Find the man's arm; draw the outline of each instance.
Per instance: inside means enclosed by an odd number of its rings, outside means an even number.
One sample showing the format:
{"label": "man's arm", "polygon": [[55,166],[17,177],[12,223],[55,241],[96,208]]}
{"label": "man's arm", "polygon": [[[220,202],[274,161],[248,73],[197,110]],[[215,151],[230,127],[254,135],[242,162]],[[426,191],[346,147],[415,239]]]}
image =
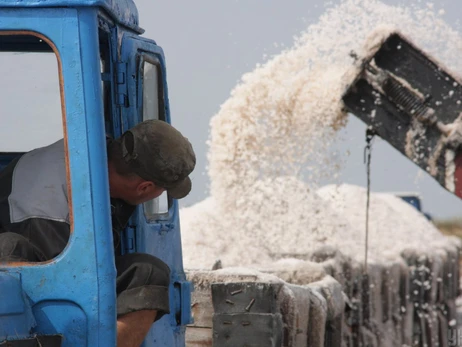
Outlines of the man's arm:
{"label": "man's arm", "polygon": [[143,310],[134,312],[118,317],[117,324],[117,347],[139,347],[143,342],[157,315],[157,311],[153,310]]}

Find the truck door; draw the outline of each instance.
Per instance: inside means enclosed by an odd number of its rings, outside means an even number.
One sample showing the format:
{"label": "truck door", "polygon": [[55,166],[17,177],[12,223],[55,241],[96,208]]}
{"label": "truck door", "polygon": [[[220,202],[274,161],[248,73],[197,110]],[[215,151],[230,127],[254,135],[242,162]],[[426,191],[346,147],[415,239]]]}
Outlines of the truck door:
{"label": "truck door", "polygon": [[[146,339],[145,346],[184,346],[185,325],[190,322],[190,285],[186,280],[183,268],[180,231],[177,201],[165,194],[138,207],[123,235],[123,253],[139,252],[148,253],[161,259],[169,265],[171,272],[170,299],[170,315],[166,315],[154,325]],[[116,108],[116,117],[120,117],[120,129],[113,129],[119,135],[139,122],[150,119],[158,119],[171,123],[166,76],[166,71],[163,51],[154,41],[141,38],[125,32],[122,37],[117,65]]]}
{"label": "truck door", "polygon": [[[24,157],[12,163],[9,171],[3,170],[2,202],[10,201],[13,194],[21,197],[24,208],[2,209],[1,235],[11,241],[13,232],[8,230],[12,225],[24,222],[37,224],[23,224],[28,239],[35,235],[42,245],[61,240],[58,248],[47,255],[18,257],[21,261],[0,261],[0,345],[16,345],[17,340],[24,340],[22,345],[34,345],[52,346],[48,338],[57,338],[60,346],[114,346],[116,341],[115,324],[116,312],[115,269],[112,245],[104,132],[101,99],[94,97],[101,92],[99,80],[100,70],[97,57],[98,39],[96,33],[95,9],[55,8],[28,7],[25,2],[22,8],[0,9],[0,60],[2,67],[0,106],[1,121],[0,146],[0,167],[33,148],[50,145],[50,156],[36,157],[19,171],[16,166]],[[37,223],[43,223],[42,231],[56,231],[52,237],[38,233]],[[43,182],[34,193],[35,186],[26,184],[38,181]]]}

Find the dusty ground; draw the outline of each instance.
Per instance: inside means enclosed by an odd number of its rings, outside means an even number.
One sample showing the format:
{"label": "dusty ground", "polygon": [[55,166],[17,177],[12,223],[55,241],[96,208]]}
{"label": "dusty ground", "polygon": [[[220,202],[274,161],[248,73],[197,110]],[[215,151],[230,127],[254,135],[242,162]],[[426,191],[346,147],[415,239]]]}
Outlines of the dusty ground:
{"label": "dusty ground", "polygon": [[439,229],[443,233],[447,235],[452,235],[457,236],[462,239],[462,218],[460,219],[445,220],[435,221],[435,224]]}

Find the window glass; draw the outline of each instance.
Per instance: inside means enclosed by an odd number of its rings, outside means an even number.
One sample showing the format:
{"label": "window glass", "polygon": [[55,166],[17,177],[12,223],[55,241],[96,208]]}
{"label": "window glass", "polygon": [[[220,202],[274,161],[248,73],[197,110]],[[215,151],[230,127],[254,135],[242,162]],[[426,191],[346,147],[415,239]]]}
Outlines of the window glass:
{"label": "window glass", "polygon": [[[62,141],[57,141],[64,138],[61,98],[61,83],[59,61],[52,48],[45,40],[32,34],[0,32],[0,113],[1,117],[0,136],[0,169],[4,169],[1,184],[12,187],[0,194],[1,199],[15,202],[7,205],[7,215],[4,208],[0,210],[6,218],[0,219],[0,229],[7,229],[12,223],[19,234],[37,231],[43,232],[49,239],[58,239],[57,235],[63,239],[72,223],[70,209],[67,204],[71,199],[69,195],[65,161],[63,157],[64,146]],[[23,249],[23,253],[13,255],[24,261],[35,263],[49,260],[62,251],[65,245],[58,243],[46,245],[31,241],[30,245]],[[12,160],[21,154],[40,147],[45,147],[30,155],[26,153],[21,157],[21,161],[9,166]]]}
{"label": "window glass", "polygon": [[143,120],[154,119],[159,119],[159,91],[158,66],[145,61],[143,65],[143,80],[144,84],[143,91]]}
{"label": "window glass", "polygon": [[[142,110],[143,120],[158,119],[164,120],[163,109],[163,99],[162,84],[160,68],[158,64],[154,64],[148,61],[144,60],[142,64],[142,70],[143,82],[142,86],[143,104]],[[144,206],[144,211],[146,218],[150,221],[155,221],[168,212],[169,208],[169,199],[167,194],[165,191],[161,196],[145,203]]]}
{"label": "window glass", "polygon": [[[25,152],[35,148],[48,145],[63,137],[63,129],[58,68],[57,59],[50,47],[48,51],[17,51],[19,45],[11,46],[15,51],[8,50],[9,44],[1,44],[0,49],[0,105],[2,124],[0,128],[0,152]],[[19,46],[27,50],[27,44]],[[39,39],[32,36],[31,40],[39,41]],[[14,42],[14,36],[9,40]],[[24,38],[24,34],[18,37]]]}
{"label": "window glass", "polygon": [[144,204],[144,208],[146,217],[150,220],[157,219],[155,218],[159,215],[168,213],[169,206],[168,201],[168,196],[166,192],[164,192],[161,196],[157,198],[147,202]]}
{"label": "window glass", "polygon": [[100,60],[101,82],[101,86],[103,105],[103,111],[105,122],[105,126],[106,134],[112,137],[116,137],[114,134],[114,125],[112,121],[112,102],[111,97],[112,93],[111,84],[111,67],[110,54],[109,33],[101,29],[99,31],[99,40]]}

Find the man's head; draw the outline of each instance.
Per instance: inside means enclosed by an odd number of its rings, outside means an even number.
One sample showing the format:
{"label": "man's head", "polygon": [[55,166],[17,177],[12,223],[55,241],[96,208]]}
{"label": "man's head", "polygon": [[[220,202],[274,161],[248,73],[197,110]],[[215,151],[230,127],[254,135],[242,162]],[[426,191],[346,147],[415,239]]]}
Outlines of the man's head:
{"label": "man's head", "polygon": [[185,197],[191,191],[191,182],[189,175],[194,169],[196,160],[194,152],[190,143],[182,134],[166,122],[155,120],[149,120],[138,124],[127,131],[118,139],[113,141],[108,145],[109,167],[109,180],[111,197],[122,199],[131,204],[136,205],[150,200],[159,196],[166,190],[171,197],[178,199]]}

